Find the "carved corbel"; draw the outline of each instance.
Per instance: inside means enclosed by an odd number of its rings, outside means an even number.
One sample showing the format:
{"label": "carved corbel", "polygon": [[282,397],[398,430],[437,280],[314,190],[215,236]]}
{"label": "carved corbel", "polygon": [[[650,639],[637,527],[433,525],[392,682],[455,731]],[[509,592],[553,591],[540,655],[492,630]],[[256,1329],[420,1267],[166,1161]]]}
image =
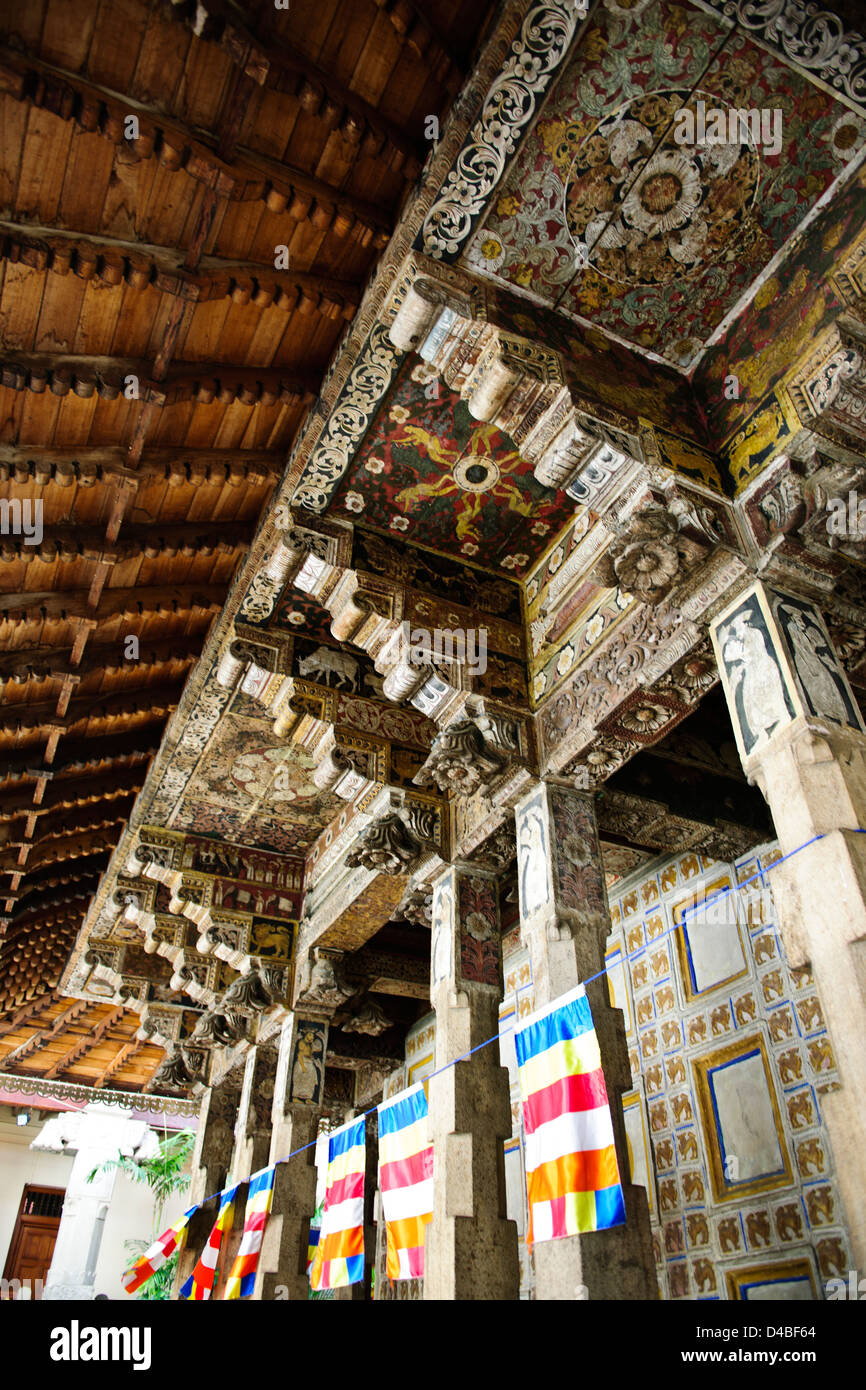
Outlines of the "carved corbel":
{"label": "carved corbel", "polygon": [[495,781],[503,770],[506,761],[487,741],[477,724],[471,718],[458,721],[439,732],[435,737],[430,755],[413,779],[415,785],[424,786],[433,781],[441,792],[464,796],[473,794],[481,788]]}
{"label": "carved corbel", "polygon": [[234,1010],[225,1008],[208,1009],[197,1024],[192,1036],[199,1043],[232,1046],[248,1037],[244,1018]]}
{"label": "carved corbel", "polygon": [[340,1022],[340,1026],[344,1032],[352,1032],[364,1034],[370,1036],[379,1036],[388,1030],[392,1025],[391,1021],[380,1006],[375,1001],[367,999],[356,1012]]}
{"label": "carved corbel", "polygon": [[432,905],[433,895],[432,888],[424,884],[417,885],[412,883],[406,891],[394,911],[394,920],[405,920],[428,929],[432,928]]}
{"label": "carved corbel", "polygon": [[410,803],[375,820],[362,831],[355,848],[346,857],[344,862],[349,868],[361,867],[373,872],[395,875],[411,874],[425,856],[436,851],[434,840],[435,812],[416,803]]}
{"label": "carved corbel", "polygon": [[250,1012],[258,1014],[270,1007],[273,1002],[273,996],[260,970],[253,969],[249,973],[240,975],[225,991],[222,1002],[228,1013],[235,1012]]}
{"label": "carved corbel", "polygon": [[315,948],[312,953],[312,961],[308,981],[305,988],[298,994],[297,1005],[328,1011],[334,1011],[356,992],[355,987],[346,980],[340,965],[341,952],[336,954]]}
{"label": "carved corbel", "polygon": [[628,519],[617,526],[613,542],[594,568],[592,577],[605,587],[618,587],[651,607],[661,603],[684,577],[708,552],[708,545],[689,538],[684,531],[677,516],[667,508],[656,503],[650,503],[632,514]]}

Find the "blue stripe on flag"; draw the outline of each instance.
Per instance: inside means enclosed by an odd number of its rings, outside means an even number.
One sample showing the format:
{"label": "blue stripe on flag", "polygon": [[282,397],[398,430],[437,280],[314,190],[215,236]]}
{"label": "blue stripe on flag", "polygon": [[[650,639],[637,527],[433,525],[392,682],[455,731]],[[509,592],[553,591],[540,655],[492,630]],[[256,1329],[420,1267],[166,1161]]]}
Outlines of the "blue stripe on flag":
{"label": "blue stripe on flag", "polygon": [[269,1190],[273,1185],[275,1173],[275,1166],[263,1170],[250,1177],[247,1200],[248,1204],[257,1195],[262,1192]]}
{"label": "blue stripe on flag", "polygon": [[595,1227],[599,1230],[626,1223],[626,1217],[622,1189],[618,1184],[595,1192],[596,1212],[597,1222]]}
{"label": "blue stripe on flag", "polygon": [[568,1041],[592,1030],[593,1024],[588,1000],[584,996],[573,1001],[543,1018],[515,1032],[515,1044],[519,1066],[524,1065],[527,1060],[546,1051],[559,1042]]}
{"label": "blue stripe on flag", "polygon": [[239,1297],[244,1298],[251,1296],[254,1290],[255,1280],[256,1276],[255,1271],[242,1276],[240,1283],[240,1290]]}
{"label": "blue stripe on flag", "polygon": [[179,1298],[187,1300],[190,1298],[193,1287],[194,1274],[191,1274],[180,1290],[179,1293]]}
{"label": "blue stripe on flag", "polygon": [[361,1119],[356,1123],[351,1124],[332,1136],[329,1141],[329,1161],[333,1161],[337,1157],[347,1152],[351,1149],[364,1143],[365,1137],[365,1121]]}
{"label": "blue stripe on flag", "polygon": [[423,1086],[419,1086],[416,1090],[387,1103],[379,1107],[379,1135],[396,1132],[415,1123],[427,1115],[428,1108]]}
{"label": "blue stripe on flag", "polygon": [[364,1275],[364,1256],[362,1254],[346,1258],[347,1275],[348,1283],[350,1284],[362,1282]]}

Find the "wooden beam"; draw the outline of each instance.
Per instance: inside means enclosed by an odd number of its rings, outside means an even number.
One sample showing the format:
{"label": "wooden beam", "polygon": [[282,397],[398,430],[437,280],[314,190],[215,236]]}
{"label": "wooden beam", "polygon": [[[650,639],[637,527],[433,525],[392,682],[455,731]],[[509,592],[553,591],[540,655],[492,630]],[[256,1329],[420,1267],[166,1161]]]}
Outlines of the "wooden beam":
{"label": "wooden beam", "polygon": [[77,485],[87,487],[119,477],[131,480],[165,479],[171,488],[187,485],[198,487],[208,482],[232,486],[270,484],[282,475],[286,460],[281,452],[263,450],[191,449],[147,446],[135,471],[128,468],[128,449],[120,446],[97,446],[49,448],[37,443],[0,444],[0,482],[10,481],[24,485],[34,482],[41,486],[53,483],[64,488]]}
{"label": "wooden beam", "polygon": [[71,1021],[78,1017],[90,1006],[86,1001],[76,999],[54,1020],[37,1029],[28,1040],[4,1054],[0,1059],[0,1067],[13,1060],[19,1061],[34,1051],[40,1050],[45,1044],[60,1034]]}
{"label": "wooden beam", "polygon": [[[70,701],[64,723],[64,730],[81,720],[115,718],[151,710],[156,714],[167,715],[177,706],[182,689],[182,682],[124,690],[105,696],[86,696]],[[0,705],[0,729],[31,728],[57,724],[55,700],[43,702]]]}
{"label": "wooden beam", "polygon": [[[24,861],[28,873],[46,865],[89,856],[100,850],[115,848],[119,838],[119,833],[111,834],[101,831],[83,835],[70,836],[64,840],[54,841],[42,847],[42,853],[33,858],[33,862]],[[4,853],[0,854],[0,873],[14,873],[21,868],[14,853]],[[0,887],[0,898],[4,892]]]}
{"label": "wooden beam", "polygon": [[109,1029],[121,1019],[125,1011],[123,1006],[116,1006],[97,1026],[93,1031],[77,1040],[75,1044],[46,1071],[41,1074],[44,1079],[52,1079],[67,1069],[98,1045]]}
{"label": "wooden beam", "polygon": [[258,308],[277,307],[289,314],[298,308],[303,315],[316,312],[333,319],[351,319],[360,300],[359,284],[298,270],[276,270],[273,263],[231,260],[216,256],[201,257],[195,269],[184,269],[175,248],[33,223],[0,219],[0,259],[60,275],[72,274],[110,287],[122,282],[137,292],[153,286],[161,293],[199,303],[227,297],[241,304],[251,303]]}
{"label": "wooden beam", "polygon": [[19,684],[60,678],[71,673],[84,677],[92,673],[151,669],[155,667],[175,663],[192,664],[200,654],[205,638],[204,630],[193,634],[184,634],[156,641],[142,638],[138,657],[127,659],[124,654],[125,638],[109,643],[91,643],[78,666],[72,664],[72,648],[42,646],[12,649],[0,653],[0,681],[12,680]]}
{"label": "wooden beam", "polygon": [[187,23],[200,40],[216,42],[240,69],[259,85],[296,98],[304,112],[320,119],[329,130],[337,129],[347,142],[360,148],[363,154],[376,155],[386,139],[400,157],[391,160],[389,168],[402,169],[407,180],[415,177],[425,161],[426,151],[403,130],[368,102],[271,33],[261,36],[250,26],[249,18],[228,0],[201,0],[196,4],[179,4],[174,0],[163,0],[163,8],[175,18]]}
{"label": "wooden beam", "polygon": [[23,791],[5,798],[0,806],[0,823],[11,821],[25,814],[33,815],[40,824],[58,811],[79,809],[97,802],[115,800],[119,797],[137,794],[144,784],[146,770],[142,768],[127,771],[123,774],[117,774],[112,782],[105,783],[101,778],[75,783],[75,793],[63,786],[61,795],[56,795],[49,804],[44,802],[34,809],[31,791]]}
{"label": "wooden beam", "polygon": [[144,1047],[143,1041],[134,1037],[129,1042],[123,1045],[93,1083],[94,1089],[100,1089],[108,1079],[121,1069],[124,1064]]}
{"label": "wooden beam", "polygon": [[135,378],[136,399],[157,409],[191,401],[201,404],[286,405],[298,405],[314,400],[320,379],[316,373],[287,371],[276,368],[260,369],[221,364],[176,363],[166,372],[164,380],[158,379],[158,364],[138,359],[47,353],[19,353],[0,358],[0,385],[11,390],[42,394],[47,390],[60,397],[72,393],[86,399],[95,394],[104,399],[115,400],[121,396],[130,377]]}
{"label": "wooden beam", "polygon": [[[338,237],[352,233],[362,245],[385,246],[393,228],[393,219],[376,207],[285,163],[263,159],[252,152],[239,149],[231,161],[220,160],[213,147],[216,142],[158,110],[105,88],[84,81],[76,74],[0,45],[0,91],[17,101],[48,110],[63,120],[73,120],[87,133],[99,133],[141,159],[155,158],[172,172],[182,169],[220,197],[244,201],[263,199],[271,211],[286,212],[296,221],[307,218],[321,231],[331,228]],[[124,134],[126,118],[134,114],[139,123],[139,138],[127,141]]]}
{"label": "wooden beam", "polygon": [[37,1000],[31,1001],[16,1010],[4,1020],[0,1020],[0,1037],[17,1030],[22,1024],[30,1020],[34,1014],[42,1011],[58,999],[56,991],[51,990]]}
{"label": "wooden beam", "polygon": [[88,739],[78,740],[66,746],[66,758],[49,769],[39,765],[38,753],[29,752],[0,764],[0,783],[11,781],[52,779],[66,772],[103,771],[113,767],[148,760],[158,751],[159,741],[151,730],[139,729],[101,739],[97,746]]}
{"label": "wooden beam", "polygon": [[24,535],[5,535],[0,538],[0,561],[29,563],[37,559],[43,562],[88,560],[110,565],[143,556],[151,559],[163,556],[171,558],[179,554],[188,557],[245,553],[255,531],[256,521],[238,519],[227,522],[183,522],[139,524],[127,527],[122,538],[108,545],[102,528],[71,525],[51,525],[38,544],[30,544]]}
{"label": "wooden beam", "polygon": [[[147,612],[165,611],[177,614],[197,609],[214,613],[221,609],[227,590],[225,585],[189,585],[175,586],[146,586],[106,589],[101,597],[98,615],[99,619],[127,613],[139,616]],[[61,591],[32,591],[20,593],[0,593],[0,621],[21,622],[58,617],[93,616],[88,604],[88,589]]]}

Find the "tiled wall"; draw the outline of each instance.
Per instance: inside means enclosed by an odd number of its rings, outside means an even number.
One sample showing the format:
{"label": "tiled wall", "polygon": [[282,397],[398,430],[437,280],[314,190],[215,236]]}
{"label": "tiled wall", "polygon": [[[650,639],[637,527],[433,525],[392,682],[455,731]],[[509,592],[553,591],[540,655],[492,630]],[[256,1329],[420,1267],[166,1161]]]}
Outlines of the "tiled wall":
{"label": "tiled wall", "polygon": [[[607,950],[613,1001],[624,1011],[634,1088],[623,1100],[634,1179],[647,1187],[661,1294],[665,1299],[820,1298],[827,1278],[846,1274],[851,1265],[842,1207],[820,1110],[822,1093],[839,1085],[817,990],[809,971],[788,968],[774,915],[771,866],[780,858],[778,848],[770,844],[729,866],[689,854],[661,861],[616,885],[610,896],[612,928]],[[504,1028],[534,1007],[529,960],[516,929],[502,939],[505,974]],[[510,1211],[523,1233],[525,1200],[519,1138],[505,1148]],[[512,1045],[503,1037],[503,1062],[511,1062],[515,1136],[519,1135],[519,1105]],[[521,1241],[522,1295],[532,1296],[532,1264]]]}

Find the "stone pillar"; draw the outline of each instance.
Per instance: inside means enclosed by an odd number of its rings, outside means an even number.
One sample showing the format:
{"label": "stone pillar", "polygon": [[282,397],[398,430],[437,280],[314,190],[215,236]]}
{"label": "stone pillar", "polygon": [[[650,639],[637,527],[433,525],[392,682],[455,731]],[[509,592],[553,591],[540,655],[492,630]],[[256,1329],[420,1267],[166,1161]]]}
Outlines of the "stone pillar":
{"label": "stone pillar", "polygon": [[314,1216],[317,1178],[315,1144],[322,1108],[328,1032],[327,1020],[304,1016],[296,1012],[289,1015],[281,1030],[272,1115],[273,1122],[269,1163],[307,1146],[305,1150],[276,1168],[271,1214],[265,1230],[254,1295],[255,1299],[308,1300],[309,1288],[306,1269],[310,1220]]}
{"label": "stone pillar", "polygon": [[757,783],[769,804],[782,852],[793,856],[770,875],[789,965],[812,965],[843,1089],[823,1096],[821,1104],[848,1219],[853,1256],[858,1269],[866,1268],[866,1118],[861,1101],[866,1091],[866,835],[855,833],[866,826],[866,732],[855,700],[818,610],[804,600],[779,594],[757,583],[719,615],[712,625],[713,643],[744,768],[751,782]]}
{"label": "stone pillar", "polygon": [[234,1147],[230,1171],[235,1182],[247,1182],[251,1174],[267,1166],[270,1161],[272,1129],[272,1115],[278,1065],[278,1047],[266,1043],[253,1046],[247,1053],[234,1133]]}
{"label": "stone pillar", "polygon": [[603,954],[611,926],[592,795],[575,791],[569,784],[540,783],[519,802],[516,809],[520,908],[523,940],[531,956],[536,1008],[546,1006],[584,981],[592,1014],[610,1106],[627,1219],[625,1225],[577,1236],[538,1242],[534,1248],[537,1299],[547,1300],[596,1299],[641,1300],[658,1298],[646,1192],[631,1183],[621,1097],[632,1086],[622,1013],[611,1006]]}
{"label": "stone pillar", "polygon": [[[231,1168],[235,1125],[240,1098],[240,1089],[236,1075],[230,1075],[219,1085],[208,1088],[203,1096],[199,1114],[199,1123],[191,1163],[192,1177],[186,1206],[192,1206],[226,1187]],[[175,1297],[194,1269],[217,1215],[219,1203],[213,1200],[191,1217],[185,1246],[179,1257],[173,1292]],[[220,1266],[224,1272],[226,1247],[225,1241]]]}
{"label": "stone pillar", "polygon": [[151,1133],[146,1123],[133,1120],[129,1113],[107,1104],[91,1103],[81,1112],[57,1116],[48,1122],[30,1148],[52,1152],[76,1153],[66,1189],[61,1218],[51,1264],[42,1297],[46,1300],[61,1301],[92,1300],[98,1291],[94,1286],[96,1265],[107,1215],[117,1175],[116,1170],[98,1174],[91,1183],[87,1181],[89,1174],[107,1160],[117,1158],[120,1153],[134,1156],[137,1150],[146,1153],[145,1143]]}
{"label": "stone pillar", "polygon": [[[493,1044],[429,1078],[429,1122],[434,1151],[434,1213],[426,1231],[424,1300],[475,1300],[518,1299],[519,1285],[516,1224],[507,1219],[503,1143],[512,1134],[508,1074],[499,1061],[498,1043]],[[431,1001],[436,1013],[436,1070],[498,1033],[498,1011],[502,996],[500,924],[496,878],[470,866],[455,865],[440,873],[434,882],[431,966]]]}

